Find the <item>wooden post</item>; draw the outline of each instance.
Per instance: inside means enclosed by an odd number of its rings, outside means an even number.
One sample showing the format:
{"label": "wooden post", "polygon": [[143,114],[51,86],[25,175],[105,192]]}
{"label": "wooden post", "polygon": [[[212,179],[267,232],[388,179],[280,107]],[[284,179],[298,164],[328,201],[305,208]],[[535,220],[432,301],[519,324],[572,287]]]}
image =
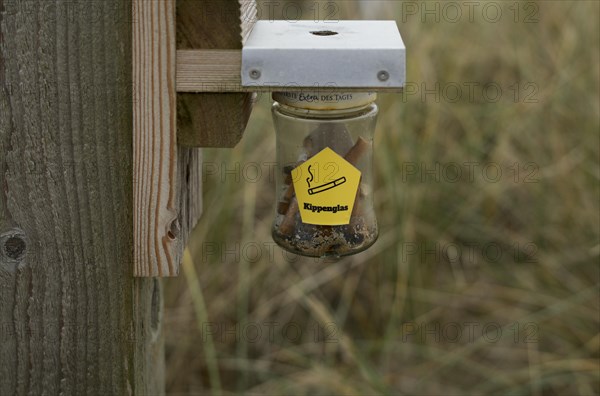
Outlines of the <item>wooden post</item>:
{"label": "wooden post", "polygon": [[134,181],[134,244],[135,275],[144,276],[177,275],[182,245],[180,235],[177,169],[178,162],[176,125],[175,0],[150,1],[144,0],[133,0],[132,50],[134,103],[133,121]]}
{"label": "wooden post", "polygon": [[254,0],[163,0],[159,1],[133,0],[133,44],[132,51],[134,96],[137,100],[133,102],[134,202],[134,274],[141,277],[177,275],[184,247],[190,232],[201,214],[201,156],[198,147],[233,147],[240,139],[249,117],[252,105],[252,93],[177,93],[177,47],[188,49],[225,48],[241,49],[243,40],[249,33],[255,21],[256,6]]}
{"label": "wooden post", "polygon": [[143,99],[132,95],[131,2],[119,0],[106,0],[85,2],[0,0],[0,394],[154,394],[163,392],[163,353],[161,331],[161,293],[159,280],[133,278],[133,186],[132,103]]}

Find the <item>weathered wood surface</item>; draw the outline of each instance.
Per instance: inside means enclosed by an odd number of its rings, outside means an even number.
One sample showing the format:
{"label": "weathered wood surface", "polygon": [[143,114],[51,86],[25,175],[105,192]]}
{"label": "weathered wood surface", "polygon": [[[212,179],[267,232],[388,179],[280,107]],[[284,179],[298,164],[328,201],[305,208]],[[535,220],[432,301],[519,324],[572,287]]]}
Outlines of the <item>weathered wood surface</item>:
{"label": "weathered wood surface", "polygon": [[[178,146],[178,176],[177,181],[179,216],[179,224],[180,228],[179,233],[183,249],[187,244],[188,239],[193,229],[197,223],[202,213],[202,160],[201,149]],[[183,257],[183,252],[181,249],[178,264],[179,265]]]}
{"label": "weathered wood surface", "polygon": [[[233,147],[238,143],[242,136],[252,109],[252,93],[239,93],[240,89],[223,88],[215,90],[221,93],[208,93],[199,94],[181,93],[177,94],[178,124],[178,140],[181,145],[192,147]],[[241,50],[243,42],[250,32],[256,20],[256,4],[254,0],[177,0],[177,50],[197,49],[202,50]],[[185,91],[192,92],[200,91],[192,89]],[[238,93],[222,93],[228,91]]]}
{"label": "weathered wood surface", "polygon": [[134,272],[136,276],[176,276],[183,246],[180,236],[178,193],[178,162],[176,120],[175,60],[175,0],[150,1],[144,0],[133,0],[133,29],[132,40],[134,107],[133,113],[134,187],[134,219],[135,267]]}
{"label": "weathered wood surface", "polygon": [[241,85],[241,79],[240,74],[242,57],[241,56],[241,50],[225,50],[218,49],[214,50],[177,50],[177,90],[179,93],[186,92],[240,92],[244,89]]}
{"label": "weathered wood surface", "polygon": [[131,75],[131,2],[117,0],[86,2],[60,1],[54,2],[0,0],[0,368],[0,394],[154,394],[163,392],[163,351],[160,333],[161,307],[160,281],[133,278],[133,193],[132,102]]}

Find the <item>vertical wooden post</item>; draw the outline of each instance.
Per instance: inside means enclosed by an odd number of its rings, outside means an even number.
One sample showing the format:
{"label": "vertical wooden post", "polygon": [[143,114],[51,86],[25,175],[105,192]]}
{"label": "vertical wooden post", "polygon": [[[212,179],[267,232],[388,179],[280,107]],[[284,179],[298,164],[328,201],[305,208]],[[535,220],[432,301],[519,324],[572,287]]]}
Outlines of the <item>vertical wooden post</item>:
{"label": "vertical wooden post", "polygon": [[[132,103],[145,100],[132,95],[131,3],[123,0],[81,1],[28,1],[0,0],[0,394],[143,394],[163,392],[163,353],[160,333],[161,305],[160,281],[150,279],[133,278],[133,244],[134,212]],[[172,171],[164,176],[174,177]]]}
{"label": "vertical wooden post", "polygon": [[221,49],[241,48],[255,21],[256,7],[254,0],[165,0],[161,1],[133,0],[133,44],[132,48],[134,97],[138,100],[133,103],[134,173],[134,275],[139,276],[177,276],[185,243],[201,212],[201,157],[198,147],[232,147],[240,140],[252,107],[252,93],[229,93],[177,94],[176,73],[176,48]]}
{"label": "vertical wooden post", "polygon": [[133,103],[134,109],[133,129],[134,171],[134,210],[135,274],[142,276],[164,276],[177,274],[181,247],[179,236],[179,229],[177,193],[177,157],[175,57],[175,0],[150,1],[144,0],[133,0],[133,35],[132,39],[133,81],[134,96],[137,100]]}

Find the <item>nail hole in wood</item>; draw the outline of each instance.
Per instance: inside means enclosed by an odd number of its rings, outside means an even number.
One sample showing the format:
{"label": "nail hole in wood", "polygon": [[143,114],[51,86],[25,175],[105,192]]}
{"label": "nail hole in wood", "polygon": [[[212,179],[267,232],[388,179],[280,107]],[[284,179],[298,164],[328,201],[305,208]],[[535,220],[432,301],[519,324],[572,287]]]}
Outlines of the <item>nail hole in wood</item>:
{"label": "nail hole in wood", "polygon": [[180,228],[179,221],[176,219],[171,222],[169,231],[167,232],[167,236],[172,240],[176,239],[179,235],[180,233]]}

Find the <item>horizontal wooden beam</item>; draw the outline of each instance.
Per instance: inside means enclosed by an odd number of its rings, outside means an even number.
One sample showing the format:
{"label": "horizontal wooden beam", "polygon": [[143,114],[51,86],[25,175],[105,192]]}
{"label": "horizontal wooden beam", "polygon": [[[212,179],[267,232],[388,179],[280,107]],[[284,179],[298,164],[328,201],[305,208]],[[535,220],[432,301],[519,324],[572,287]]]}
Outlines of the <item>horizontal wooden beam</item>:
{"label": "horizontal wooden beam", "polygon": [[253,92],[292,91],[321,90],[327,92],[362,92],[366,91],[377,92],[389,92],[394,93],[403,92],[400,88],[362,87],[322,86],[300,87],[292,85],[264,85],[260,84],[250,87],[242,87],[241,81],[242,50],[177,50],[176,58],[177,62],[176,71],[176,86],[177,92],[197,93],[206,92],[220,93],[233,92]]}
{"label": "horizontal wooden beam", "polygon": [[176,80],[178,92],[241,92],[241,78],[240,74],[242,57],[241,50],[177,50],[177,75]]}

